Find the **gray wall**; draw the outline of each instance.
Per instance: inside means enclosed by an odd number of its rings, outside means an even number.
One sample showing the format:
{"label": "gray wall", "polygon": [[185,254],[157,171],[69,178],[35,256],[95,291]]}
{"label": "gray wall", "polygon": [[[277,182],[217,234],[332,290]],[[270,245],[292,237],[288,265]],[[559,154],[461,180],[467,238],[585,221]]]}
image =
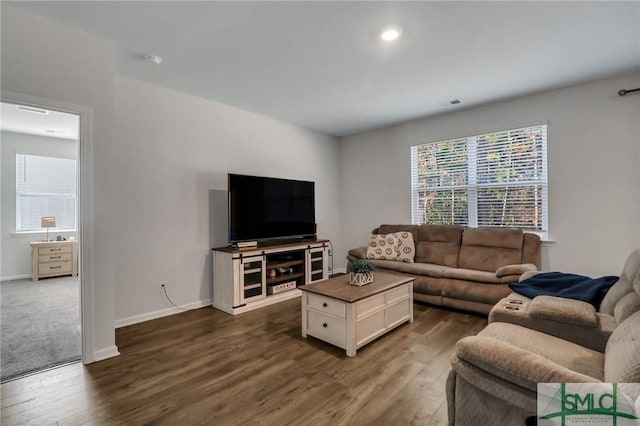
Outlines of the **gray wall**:
{"label": "gray wall", "polygon": [[[2,217],[0,232],[0,239],[2,258],[0,268],[0,276],[2,280],[31,276],[31,250],[28,243],[32,241],[42,241],[45,237],[46,233],[24,233],[16,234],[16,164],[15,160],[16,154],[24,154],[46,156],[61,158],[77,159],[78,146],[77,141],[64,139],[9,132],[1,132],[0,136],[1,160],[1,189]],[[61,232],[51,229],[50,238],[59,235],[78,237],[76,232]]]}
{"label": "gray wall", "polygon": [[115,349],[114,314],[114,248],[111,236],[120,219],[110,214],[111,198],[114,189],[111,178],[114,172],[111,161],[113,97],[114,49],[113,42],[83,31],[14,8],[3,2],[1,6],[1,88],[5,90],[91,107],[93,111],[93,197],[94,253],[95,261],[93,273],[94,299],[90,306],[84,306],[91,319],[94,354],[87,354],[90,360],[102,353],[111,355]]}
{"label": "gray wall", "polygon": [[619,274],[627,256],[640,242],[640,95],[617,96],[618,89],[640,87],[640,73],[622,76],[547,92],[476,108],[419,120],[341,139],[340,151],[342,243],[349,248],[365,245],[371,229],[382,223],[411,223],[410,188],[410,147],[414,145],[548,121],[549,228],[551,242],[543,247],[543,269],[594,275]]}
{"label": "gray wall", "polygon": [[159,281],[167,281],[167,288],[175,303],[196,306],[210,303],[212,296],[209,189],[226,190],[228,172],[315,181],[316,185],[316,218],[319,236],[336,241],[340,239],[340,223],[336,208],[339,202],[338,142],[336,138],[252,113],[118,75],[115,79],[115,133],[111,149],[114,160],[111,178],[118,189],[112,195],[111,214],[123,219],[109,237],[118,249],[115,254],[116,316],[118,325],[128,324],[163,314],[167,307],[159,291]]}

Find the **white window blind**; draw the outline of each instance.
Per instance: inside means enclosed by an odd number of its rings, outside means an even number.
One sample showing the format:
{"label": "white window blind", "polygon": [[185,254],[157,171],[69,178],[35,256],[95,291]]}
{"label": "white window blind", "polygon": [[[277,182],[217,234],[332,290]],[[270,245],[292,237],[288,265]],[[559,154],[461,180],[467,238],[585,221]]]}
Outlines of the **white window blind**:
{"label": "white window blind", "polygon": [[42,230],[39,219],[43,216],[55,216],[57,230],[72,230],[76,228],[76,160],[30,155],[16,154],[16,232]]}
{"label": "white window blind", "polygon": [[411,147],[412,197],[412,223],[456,224],[475,227],[515,227],[547,235],[547,201],[546,124],[463,138],[420,145]]}

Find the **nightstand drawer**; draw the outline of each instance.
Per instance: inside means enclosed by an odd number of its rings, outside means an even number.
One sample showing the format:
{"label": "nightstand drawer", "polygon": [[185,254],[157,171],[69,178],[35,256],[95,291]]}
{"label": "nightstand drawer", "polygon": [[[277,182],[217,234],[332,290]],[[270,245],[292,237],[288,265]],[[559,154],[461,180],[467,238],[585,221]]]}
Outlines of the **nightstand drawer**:
{"label": "nightstand drawer", "polygon": [[67,253],[71,253],[72,251],[72,246],[69,244],[60,244],[60,246],[52,247],[42,247],[38,249],[38,254],[41,256],[51,254]]}
{"label": "nightstand drawer", "polygon": [[72,257],[71,252],[63,252],[61,253],[55,253],[44,255],[39,255],[38,259],[40,264],[41,263],[60,262],[67,261],[71,261]]}
{"label": "nightstand drawer", "polygon": [[308,306],[319,311],[336,315],[342,318],[346,318],[346,306],[344,302],[329,298],[312,294],[307,294],[306,297],[308,297]]}
{"label": "nightstand drawer", "polygon": [[71,273],[72,269],[72,261],[65,261],[63,262],[57,262],[38,264],[38,271],[41,276],[42,275],[53,273],[60,274]]}
{"label": "nightstand drawer", "polygon": [[312,335],[328,342],[344,348],[346,345],[346,320],[323,314],[309,310],[307,317],[307,332]]}

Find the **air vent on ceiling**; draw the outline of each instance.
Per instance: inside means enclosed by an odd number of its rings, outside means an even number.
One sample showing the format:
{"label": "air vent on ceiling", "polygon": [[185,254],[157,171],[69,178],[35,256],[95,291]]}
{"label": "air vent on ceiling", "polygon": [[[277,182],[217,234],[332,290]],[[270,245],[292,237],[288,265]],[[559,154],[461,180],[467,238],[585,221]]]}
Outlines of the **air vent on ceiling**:
{"label": "air vent on ceiling", "polygon": [[44,115],[48,115],[49,111],[48,110],[32,107],[20,105],[16,107],[18,110],[28,112],[40,114]]}
{"label": "air vent on ceiling", "polygon": [[462,102],[458,99],[455,99],[448,102],[452,105],[460,104]]}

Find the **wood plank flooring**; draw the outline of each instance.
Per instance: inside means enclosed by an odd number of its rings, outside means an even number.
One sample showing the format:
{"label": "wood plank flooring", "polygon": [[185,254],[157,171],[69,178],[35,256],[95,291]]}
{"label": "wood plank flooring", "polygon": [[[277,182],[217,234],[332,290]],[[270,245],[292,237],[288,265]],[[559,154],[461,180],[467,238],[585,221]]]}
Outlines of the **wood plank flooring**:
{"label": "wood plank flooring", "polygon": [[212,308],[198,309],[116,330],[116,340],[121,356],[86,366],[75,364],[6,383],[1,386],[1,424],[76,425],[150,424],[179,425],[445,425],[447,419],[445,383],[455,342],[464,336],[476,334],[488,323],[484,317],[414,304],[414,323],[404,325],[359,350],[355,358],[347,358],[343,350],[313,338],[303,339],[300,333],[300,299],[295,299],[232,317]]}

